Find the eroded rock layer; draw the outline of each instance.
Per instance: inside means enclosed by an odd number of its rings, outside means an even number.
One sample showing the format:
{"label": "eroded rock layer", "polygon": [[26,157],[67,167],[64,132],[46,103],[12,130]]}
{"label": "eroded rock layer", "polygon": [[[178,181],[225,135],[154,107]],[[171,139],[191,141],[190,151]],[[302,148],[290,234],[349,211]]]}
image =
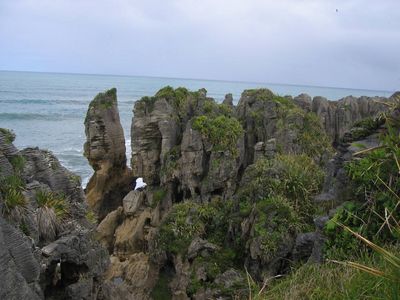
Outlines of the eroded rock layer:
{"label": "eroded rock layer", "polygon": [[93,168],[95,173],[90,179],[86,189],[86,196],[90,207],[97,215],[100,220],[105,217],[108,213],[118,207],[122,198],[129,190],[132,180],[131,173],[126,164],[126,155],[125,140],[123,130],[120,121],[117,103],[116,89],[112,89],[102,93],[98,94],[89,105],[85,121],[85,131],[87,140],[84,146],[84,154]]}
{"label": "eroded rock layer", "polygon": [[[254,279],[262,281],[267,277],[287,272],[293,263],[321,260],[323,218],[316,220],[316,230],[307,232],[303,228],[314,228],[313,214],[322,202],[314,202],[314,198],[321,190],[325,168],[335,173],[335,181],[341,181],[331,166],[336,163],[329,160],[335,151],[334,146],[341,145],[346,133],[356,122],[369,117],[373,117],[386,110],[383,98],[349,97],[333,102],[320,97],[312,98],[304,94],[294,98],[277,96],[267,89],[249,90],[244,91],[237,106],[233,105],[232,96],[228,94],[221,105],[207,96],[204,89],[194,92],[181,88],[165,87],[152,97],[144,97],[135,103],[131,129],[132,151],[131,165],[135,177],[142,177],[149,185],[145,191],[130,192],[123,200],[121,206],[109,214],[98,227],[99,239],[112,255],[112,267],[107,275],[109,282],[122,294],[143,298],[163,296],[174,299],[200,299],[246,297],[244,264]],[[296,186],[302,186],[303,190],[297,190]]]}
{"label": "eroded rock layer", "polygon": [[15,135],[5,129],[0,129],[0,206],[1,210],[0,219],[0,299],[94,299],[101,287],[101,276],[110,263],[107,250],[92,238],[93,226],[88,219],[88,213],[80,178],[63,167],[51,152],[29,147],[19,152],[12,144]]}

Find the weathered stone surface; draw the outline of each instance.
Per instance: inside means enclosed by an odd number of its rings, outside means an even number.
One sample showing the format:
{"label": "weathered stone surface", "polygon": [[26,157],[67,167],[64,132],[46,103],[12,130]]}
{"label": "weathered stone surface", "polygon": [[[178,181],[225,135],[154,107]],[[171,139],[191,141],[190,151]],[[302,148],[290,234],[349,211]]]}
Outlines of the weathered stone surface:
{"label": "weathered stone surface", "polygon": [[13,142],[15,138],[15,134],[13,132],[6,129],[2,129],[1,131],[0,129],[0,152],[5,156],[8,158],[12,158],[13,156],[17,155],[18,151],[16,147],[14,146],[12,142]]}
{"label": "weathered stone surface", "polygon": [[144,252],[148,250],[148,245],[145,237],[147,233],[144,227],[149,224],[152,216],[150,210],[147,209],[140,214],[136,217],[131,217],[125,218],[121,225],[116,229],[115,234],[114,253],[121,257],[134,253],[139,252]]}
{"label": "weathered stone surface", "polygon": [[160,172],[163,159],[166,153],[172,149],[177,143],[179,131],[178,117],[174,109],[165,98],[160,98],[153,103],[152,111],[144,102],[140,101],[135,103],[134,112],[134,116],[132,120],[132,127],[131,131],[132,135],[131,141],[132,149],[132,159],[131,163],[134,174],[139,177],[143,177],[150,185],[159,183],[160,179]]}
{"label": "weathered stone surface", "polygon": [[13,167],[5,155],[3,155],[0,151],[0,177],[5,177],[13,175],[14,173]]}
{"label": "weathered stone surface", "polygon": [[98,226],[96,230],[96,237],[99,242],[112,253],[114,248],[115,232],[116,228],[122,223],[123,217],[123,209],[124,208],[120,207],[113,211],[106,216],[101,222]]}
{"label": "weathered stone surface", "polygon": [[[51,152],[32,148],[28,148],[18,152],[9,140],[0,139],[0,157],[4,160],[1,164],[11,166],[13,175],[21,178],[25,186],[21,192],[25,200],[25,204],[12,208],[3,216],[3,210],[0,216],[0,299],[93,299],[100,280],[93,284],[93,278],[99,279],[108,264],[108,256],[105,250],[90,239],[89,224],[85,218],[86,212],[86,204],[79,177],[65,169]],[[62,195],[67,207],[68,214],[61,220],[56,218],[57,228],[62,228],[48,240],[39,239],[39,233],[43,235],[38,225],[38,216],[44,211],[44,207],[39,207],[36,194],[39,190],[54,194]],[[54,277],[56,266],[61,261],[61,275],[57,277],[58,284],[54,285]],[[87,278],[87,283],[79,282],[80,276]],[[46,211],[53,211],[52,207],[46,207]],[[0,203],[4,199],[0,195]],[[42,252],[39,247],[44,247]],[[2,195],[4,190],[0,189]]]}
{"label": "weathered stone surface", "polygon": [[77,282],[72,284],[67,287],[65,292],[66,296],[66,299],[75,300],[92,300],[93,298],[93,280],[94,279],[91,278],[87,279],[83,279]]}
{"label": "weathered stone surface", "polygon": [[39,280],[39,264],[33,255],[30,245],[28,243],[19,232],[5,221],[0,214],[0,299],[21,299],[25,300],[34,299],[42,299],[29,284]]}
{"label": "weathered stone surface", "polygon": [[[124,297],[128,293],[129,297],[126,299],[150,299],[149,296],[150,292],[156,281],[158,272],[157,268],[151,264],[148,255],[141,253],[136,253],[131,255],[122,261],[118,257],[114,256],[111,257],[111,266],[108,270],[105,276],[107,281],[112,283],[115,286],[122,286],[122,288],[116,290]],[[115,293],[112,290],[111,293]]]}
{"label": "weathered stone surface", "polygon": [[312,103],[311,97],[307,94],[305,94],[303,93],[293,98],[294,103],[296,104],[304,110],[308,112],[311,111]]}
{"label": "weathered stone surface", "polygon": [[190,263],[179,255],[174,257],[174,261],[175,275],[172,281],[171,280],[170,286],[172,293],[172,299],[181,300],[185,300],[189,299],[186,293],[186,289],[188,285],[190,278]]}
{"label": "weathered stone surface", "polygon": [[180,179],[182,190],[190,190],[190,196],[200,195],[201,180],[206,172],[204,168],[206,164],[205,150],[203,144],[203,140],[201,134],[197,131],[191,128],[190,124],[188,124],[182,138],[181,151],[182,155],[179,161],[180,167]]}
{"label": "weathered stone surface", "polygon": [[314,232],[310,232],[308,233],[303,233],[298,235],[296,239],[293,251],[293,258],[295,262],[303,262],[308,260],[312,253],[314,246],[314,245],[316,238],[316,233]]}
{"label": "weathered stone surface", "polygon": [[[249,184],[246,178],[247,167],[260,158],[272,159],[279,153],[303,153],[304,149],[301,144],[302,130],[309,126],[306,116],[315,117],[312,112],[318,115],[332,139],[340,139],[348,126],[367,115],[378,111],[372,103],[366,105],[361,103],[372,99],[343,99],[339,104],[317,97],[312,102],[310,96],[302,94],[295,98],[274,96],[269,90],[251,90],[243,92],[237,108],[233,107],[232,95],[227,95],[223,103],[235,112],[229,117],[237,117],[243,125],[245,133],[237,142],[238,156],[233,156],[223,151],[214,151],[206,135],[193,128],[194,117],[202,115],[211,116],[220,108],[207,96],[204,89],[195,93],[167,88],[162,90],[153,97],[146,97],[135,103],[132,125],[132,167],[134,175],[143,177],[150,187],[146,192],[130,192],[122,202],[124,213],[115,211],[106,218],[103,237],[113,254],[111,274],[104,288],[104,295],[111,295],[113,288],[120,298],[129,294],[147,298],[151,285],[147,280],[151,264],[137,263],[136,258],[143,255],[144,261],[154,249],[157,265],[154,270],[173,264],[172,280],[169,284],[173,299],[188,299],[187,290],[192,275],[201,281],[207,280],[207,270],[203,267],[192,268],[191,264],[199,256],[208,257],[216,254],[217,247],[197,237],[190,244],[185,255],[163,252],[156,243],[157,229],[174,203],[186,200],[206,203],[213,199],[232,199],[240,181],[242,186]],[[281,239],[273,253],[265,253],[262,242],[254,233],[258,215],[251,212],[248,217],[242,219],[239,224],[230,225],[226,239],[233,240],[240,237],[243,241],[246,255],[244,262],[249,271],[258,281],[266,276],[288,271],[291,260],[304,261],[318,256],[323,237],[319,232],[307,234],[283,233]],[[236,270],[225,270],[217,276],[217,284],[228,287],[241,276]],[[193,297],[198,300],[220,296],[216,290],[200,288]],[[129,263],[138,271],[132,277],[140,276],[145,279],[134,284],[126,275]],[[158,191],[160,199],[154,200],[152,191]],[[268,230],[274,230],[274,223],[266,224]]]}
{"label": "weathered stone surface", "polygon": [[351,127],[354,123],[365,118],[377,116],[381,112],[385,111],[389,108],[380,102],[388,101],[386,98],[376,97],[360,97],[358,98],[349,96],[336,101],[329,101],[325,98],[321,97],[314,97],[312,103],[312,111],[320,117],[326,131],[336,143]]}
{"label": "weathered stone surface", "polygon": [[147,195],[143,192],[138,190],[136,190],[129,192],[123,199],[123,205],[124,213],[127,215],[134,215],[138,210],[145,200],[145,195]]}
{"label": "weathered stone surface", "polygon": [[36,148],[27,148],[19,152],[25,158],[25,165],[22,174],[22,176],[26,182],[37,182],[41,184],[37,185],[39,189],[46,185],[52,192],[63,194],[69,199],[73,199],[70,204],[71,213],[77,218],[82,218],[85,214],[85,201],[84,194],[81,187],[81,182],[79,177],[71,172],[61,165],[57,158],[49,151],[43,150]]}
{"label": "weathered stone surface", "polygon": [[107,214],[122,204],[121,201],[123,197],[131,188],[132,177],[131,172],[126,165],[126,152],[124,134],[120,121],[117,103],[116,88],[111,90],[98,94],[90,104],[87,113],[85,121],[85,131],[87,140],[84,146],[84,154],[95,171],[86,188],[86,195],[89,205],[97,215],[100,220],[104,218]]}
{"label": "weathered stone surface", "polygon": [[213,252],[218,250],[220,248],[219,247],[207,241],[200,238],[196,238],[194,239],[193,239],[188,249],[188,251],[187,255],[188,259],[193,259],[198,256],[200,255],[205,257],[209,255]]}
{"label": "weathered stone surface", "polygon": [[232,288],[232,286],[236,283],[243,283],[243,280],[245,280],[241,274],[237,271],[231,268],[218,276],[217,277],[214,282],[218,285],[222,286],[225,288]]}
{"label": "weathered stone surface", "polygon": [[233,107],[233,98],[231,93],[227,94],[226,93],[224,100],[223,99],[223,104],[224,104],[230,107]]}
{"label": "weathered stone surface", "polygon": [[[52,243],[42,248],[42,252],[45,256],[46,261],[49,265],[53,263],[61,261],[61,268],[63,271],[63,266],[74,266],[74,269],[69,272],[79,272],[74,274],[76,275],[80,273],[89,273],[89,275],[93,277],[99,276],[107,269],[109,262],[109,258],[105,249],[97,246],[97,243],[93,241],[89,233],[79,232],[76,234],[63,237]],[[68,276],[73,276],[73,274],[69,274]]]}

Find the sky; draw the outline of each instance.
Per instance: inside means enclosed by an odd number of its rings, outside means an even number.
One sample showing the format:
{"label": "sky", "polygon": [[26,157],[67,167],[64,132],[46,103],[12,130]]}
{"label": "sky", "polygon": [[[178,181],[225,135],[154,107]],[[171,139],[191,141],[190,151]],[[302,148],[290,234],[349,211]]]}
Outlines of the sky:
{"label": "sky", "polygon": [[165,0],[0,0],[0,70],[134,75],[243,81],[341,87],[394,91],[400,89],[400,0],[369,1],[363,0]]}

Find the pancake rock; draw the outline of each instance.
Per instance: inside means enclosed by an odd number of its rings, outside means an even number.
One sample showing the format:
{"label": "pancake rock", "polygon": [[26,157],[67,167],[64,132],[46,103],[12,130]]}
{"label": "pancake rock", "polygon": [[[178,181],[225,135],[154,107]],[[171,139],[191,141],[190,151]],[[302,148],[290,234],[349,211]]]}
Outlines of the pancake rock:
{"label": "pancake rock", "polygon": [[94,170],[94,174],[90,179],[86,189],[86,195],[89,205],[97,215],[100,220],[104,218],[109,212],[115,209],[121,204],[121,200],[124,194],[128,192],[131,185],[132,178],[130,170],[126,165],[126,152],[124,135],[119,116],[117,101],[116,89],[111,89],[103,93],[98,94],[89,105],[85,121],[86,142],[84,146],[84,154]]}

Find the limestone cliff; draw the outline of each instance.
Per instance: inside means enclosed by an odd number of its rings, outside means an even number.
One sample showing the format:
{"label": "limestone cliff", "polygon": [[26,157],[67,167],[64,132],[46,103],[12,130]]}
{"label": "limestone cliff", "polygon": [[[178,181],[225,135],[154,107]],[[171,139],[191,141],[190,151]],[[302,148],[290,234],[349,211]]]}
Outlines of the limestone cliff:
{"label": "limestone cliff", "polygon": [[[316,212],[325,209],[327,204],[344,195],[346,189],[340,188],[330,192],[328,186],[346,185],[345,177],[341,178],[339,169],[344,159],[330,160],[335,151],[347,157],[348,146],[343,146],[348,136],[347,131],[360,120],[377,115],[386,110],[385,98],[347,97],[336,102],[303,94],[294,98],[277,96],[267,89],[247,90],[243,92],[237,106],[233,105],[232,96],[228,94],[221,105],[208,96],[205,89],[194,92],[181,88],[165,87],[151,97],[144,97],[135,103],[131,129],[132,153],[131,163],[133,176],[142,177],[149,185],[145,191],[133,191],[113,197],[114,210],[109,206],[102,213],[108,212],[97,228],[97,237],[111,255],[111,265],[106,273],[102,291],[104,299],[148,299],[163,296],[174,299],[198,299],[247,297],[244,265],[255,280],[262,281],[267,277],[287,272],[295,264],[307,261],[321,261],[322,228],[325,215],[313,222]],[[364,128],[352,128],[354,138],[366,137]],[[110,120],[102,114],[96,121],[106,127]],[[106,175],[115,178],[116,174],[111,167]],[[109,141],[100,146],[106,154],[107,145],[113,143]],[[328,177],[323,185],[325,171]],[[109,186],[110,192],[118,188]],[[106,159],[111,166],[113,159]],[[112,139],[114,135],[108,135],[106,139]]]}
{"label": "limestone cliff", "polygon": [[373,117],[382,112],[387,110],[388,107],[383,103],[388,99],[381,97],[365,97],[365,96],[357,98],[352,96],[348,96],[337,101],[329,101],[323,97],[314,97],[312,104],[312,111],[317,114],[320,118],[327,133],[328,133],[335,143],[339,142],[340,139],[356,122],[369,117]]}
{"label": "limestone cliff", "polygon": [[84,154],[94,170],[94,174],[90,179],[86,189],[86,196],[90,207],[97,215],[100,220],[121,204],[122,197],[128,192],[131,187],[132,176],[130,171],[126,164],[126,152],[124,135],[119,116],[117,101],[116,89],[111,89],[103,93],[98,94],[89,105],[85,121],[85,131],[87,140],[84,146]]}
{"label": "limestone cliff", "polygon": [[12,144],[15,135],[5,129],[0,129],[0,295],[0,299],[92,299],[101,287],[101,276],[109,264],[107,251],[93,239],[91,234],[93,227],[87,218],[88,214],[80,178],[63,167],[51,152],[32,147],[19,151]]}

